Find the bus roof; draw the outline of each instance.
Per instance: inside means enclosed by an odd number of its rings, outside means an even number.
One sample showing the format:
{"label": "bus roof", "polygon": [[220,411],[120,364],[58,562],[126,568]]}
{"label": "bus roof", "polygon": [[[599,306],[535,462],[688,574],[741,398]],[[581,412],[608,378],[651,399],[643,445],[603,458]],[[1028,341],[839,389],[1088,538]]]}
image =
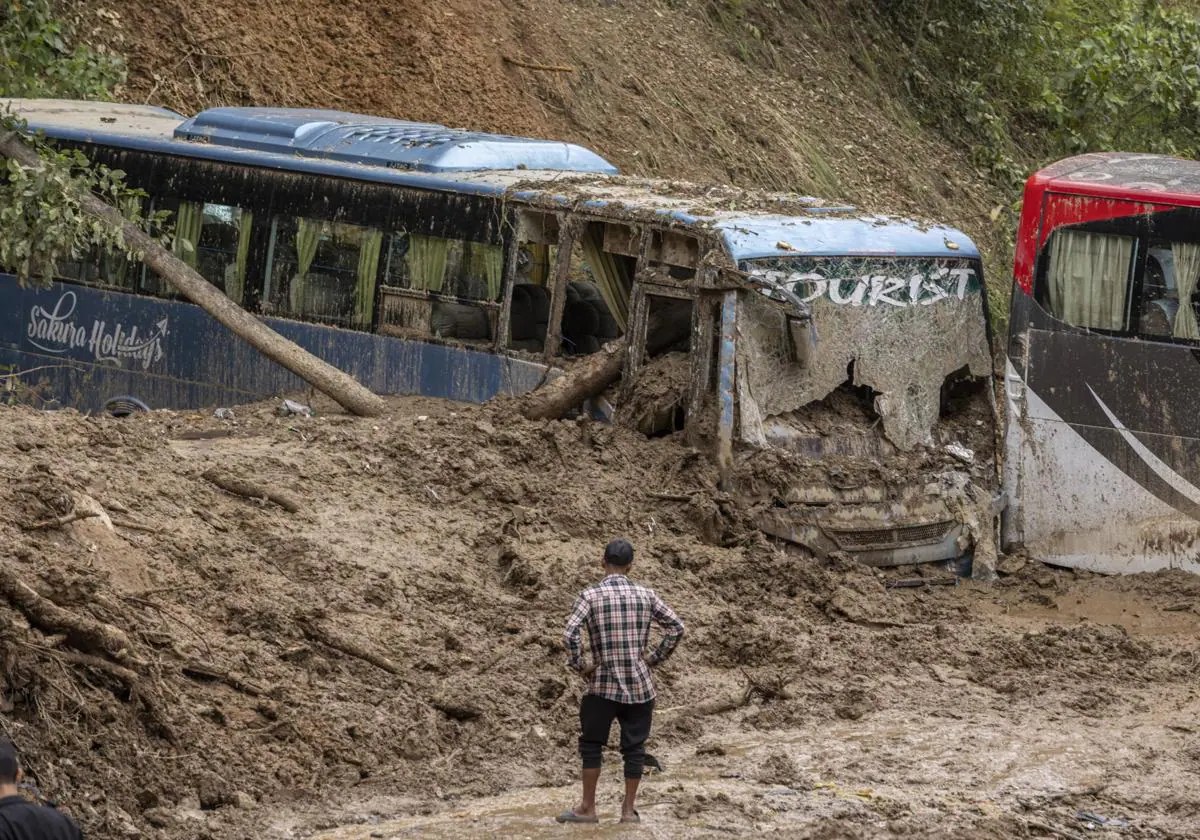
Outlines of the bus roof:
{"label": "bus roof", "polygon": [[1042,169],[1030,177],[1030,187],[1137,200],[1151,200],[1192,205],[1200,204],[1200,162],[1161,155],[1111,152],[1087,154],[1064,159]]}
{"label": "bus roof", "polygon": [[591,150],[569,143],[483,133],[333,110],[235,107],[209,109],[192,118],[155,106],[58,100],[10,100],[11,108],[34,129],[54,139],[430,189],[507,197],[535,204],[715,229],[722,235],[734,260],[809,255],[873,255],[978,258],[977,248],[965,234],[950,227],[861,213],[848,206],[831,206],[815,198],[616,175],[617,168]]}

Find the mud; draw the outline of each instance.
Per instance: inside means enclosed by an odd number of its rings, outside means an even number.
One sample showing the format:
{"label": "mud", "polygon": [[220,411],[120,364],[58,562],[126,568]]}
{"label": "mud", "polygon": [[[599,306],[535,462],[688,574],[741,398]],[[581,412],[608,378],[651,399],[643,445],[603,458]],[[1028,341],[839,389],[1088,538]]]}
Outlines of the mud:
{"label": "mud", "polygon": [[627,399],[621,401],[616,417],[617,421],[650,435],[680,431],[688,394],[691,373],[688,353],[672,352],[653,359],[641,369]]}
{"label": "mud", "polygon": [[[124,661],[139,675],[135,690],[108,670],[72,659],[74,641],[34,628],[10,603],[0,603],[4,725],[21,747],[40,792],[63,803],[94,837],[249,837],[562,836],[549,818],[573,798],[575,706],[581,687],[563,667],[557,636],[575,591],[594,578],[598,548],[613,534],[629,535],[639,548],[637,576],[662,592],[688,622],[688,638],[659,675],[661,712],[651,748],[667,770],[646,780],[643,831],[657,837],[776,831],[810,837],[1044,836],[1084,831],[1079,810],[1130,821],[1122,837],[1188,837],[1199,818],[1195,674],[1200,626],[1195,578],[1169,574],[1113,580],[1012,563],[996,585],[889,589],[886,582],[919,570],[872,571],[836,556],[822,561],[768,543],[734,501],[718,491],[711,467],[674,436],[651,439],[621,426],[521,420],[509,406],[470,407],[399,398],[387,419],[349,419],[318,400],[315,418],[278,417],[270,404],[235,408],[232,422],[201,413],[157,412],[121,420],[0,408],[0,526],[7,569],[73,614],[103,620],[130,638]],[[200,477],[212,466],[290,495],[299,511],[227,494]],[[105,514],[35,531],[26,527],[94,504]],[[609,762],[602,809],[614,816],[616,762]],[[702,714],[731,697],[732,711]]]}

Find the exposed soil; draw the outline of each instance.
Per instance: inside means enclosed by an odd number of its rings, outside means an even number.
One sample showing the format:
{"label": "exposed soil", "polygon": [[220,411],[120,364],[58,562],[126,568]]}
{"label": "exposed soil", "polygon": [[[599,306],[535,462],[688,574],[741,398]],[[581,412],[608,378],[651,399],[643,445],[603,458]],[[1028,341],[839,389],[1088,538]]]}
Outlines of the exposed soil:
{"label": "exposed soil", "polygon": [[[1190,837],[1200,817],[1197,667],[1200,581],[1177,573],[1112,580],[1054,571],[1010,557],[998,584],[886,588],[913,568],[882,574],[834,556],[825,562],[783,551],[746,526],[705,462],[677,441],[592,422],[523,422],[508,406],[466,407],[419,399],[396,399],[386,420],[351,419],[318,402],[316,418],[276,416],[270,404],[235,408],[232,422],[203,413],[157,412],[121,420],[0,408],[0,527],[7,569],[74,615],[104,621],[129,638],[127,647],[78,660],[79,639],[35,627],[7,601],[1,603],[5,720],[43,794],[65,803],[95,837],[249,837],[560,836],[550,818],[573,797],[575,706],[580,690],[562,664],[558,632],[576,591],[595,577],[598,549],[613,534],[626,534],[639,546],[638,577],[658,589],[689,625],[678,655],[659,671],[660,713],[651,748],[667,770],[647,780],[642,814],[655,837],[776,830],[809,837],[1073,837],[1087,830],[1079,811],[1129,822],[1120,837]],[[201,476],[213,467],[281,494],[299,510],[228,494]],[[26,528],[72,512],[102,513],[56,527]],[[606,775],[603,808],[611,819],[618,785]],[[134,690],[108,664],[134,671]]]}

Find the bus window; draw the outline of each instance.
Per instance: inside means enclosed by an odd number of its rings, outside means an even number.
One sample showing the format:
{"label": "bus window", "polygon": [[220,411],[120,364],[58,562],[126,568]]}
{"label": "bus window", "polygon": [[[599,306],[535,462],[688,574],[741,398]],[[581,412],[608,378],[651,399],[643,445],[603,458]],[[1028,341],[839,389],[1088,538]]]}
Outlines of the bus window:
{"label": "bus window", "polygon": [[518,251],[509,322],[509,348],[537,353],[542,352],[546,340],[550,310],[550,281],[556,256],[556,246],[529,242],[520,242]]}
{"label": "bus window", "polygon": [[1046,285],[1047,299],[1051,313],[1073,326],[1111,331],[1125,330],[1136,241],[1135,237],[1075,230],[1056,230],[1050,241]]}
{"label": "bus window", "polygon": [[1178,291],[1174,281],[1174,256],[1169,244],[1150,247],[1142,279],[1138,335],[1149,338],[1172,338],[1179,307]]}
{"label": "bus window", "polygon": [[[174,225],[174,237],[173,250],[176,256],[237,303],[242,304],[244,296],[246,273],[253,226],[253,213],[237,206],[202,202],[178,201],[171,220]],[[144,283],[146,293],[167,297],[175,296],[175,292],[154,273],[147,271]]]}
{"label": "bus window", "polygon": [[632,257],[606,250],[604,240],[604,224],[592,222],[588,224],[574,244],[570,266],[561,326],[562,341],[559,352],[564,355],[586,355],[599,351],[603,345],[624,335],[628,325],[632,280],[636,260]]}
{"label": "bus window", "polygon": [[137,269],[137,265],[131,261],[120,251],[111,251],[94,245],[80,259],[59,262],[55,274],[61,278],[98,287],[130,291],[134,290]]}
{"label": "bus window", "polygon": [[277,216],[273,219],[267,263],[267,291],[264,296],[271,312],[304,319],[369,329],[372,323],[383,236],[377,229],[357,225],[298,217]]}
{"label": "bus window", "polygon": [[384,274],[384,311],[381,319],[387,332],[410,333],[464,341],[489,341],[494,334],[494,318],[501,294],[504,263],[502,246],[498,245],[419,234],[396,233],[388,237]]}
{"label": "bus window", "polygon": [[1200,306],[1200,297],[1197,293],[1197,283],[1200,272],[1200,244],[1168,241],[1154,241],[1149,248],[1143,277],[1139,326],[1139,335],[1147,338],[1200,340],[1197,311]]}

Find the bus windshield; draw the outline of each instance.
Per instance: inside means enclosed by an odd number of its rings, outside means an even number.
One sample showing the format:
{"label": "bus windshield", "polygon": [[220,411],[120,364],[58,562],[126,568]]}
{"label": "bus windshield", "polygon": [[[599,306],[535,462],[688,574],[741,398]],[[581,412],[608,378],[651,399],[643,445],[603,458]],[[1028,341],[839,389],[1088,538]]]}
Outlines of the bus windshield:
{"label": "bus windshield", "polygon": [[844,382],[867,387],[878,395],[874,402],[886,437],[903,451],[929,441],[931,430],[938,418],[943,380],[964,368],[971,377],[988,377],[991,369],[979,262],[975,260],[841,256],[837,257],[793,257],[746,261],[743,266],[767,299],[802,307],[810,321],[806,354],[782,353],[778,333],[767,326],[779,317],[765,300],[746,308],[755,328],[748,330],[742,347],[750,392],[764,417],[780,416],[824,397]]}

